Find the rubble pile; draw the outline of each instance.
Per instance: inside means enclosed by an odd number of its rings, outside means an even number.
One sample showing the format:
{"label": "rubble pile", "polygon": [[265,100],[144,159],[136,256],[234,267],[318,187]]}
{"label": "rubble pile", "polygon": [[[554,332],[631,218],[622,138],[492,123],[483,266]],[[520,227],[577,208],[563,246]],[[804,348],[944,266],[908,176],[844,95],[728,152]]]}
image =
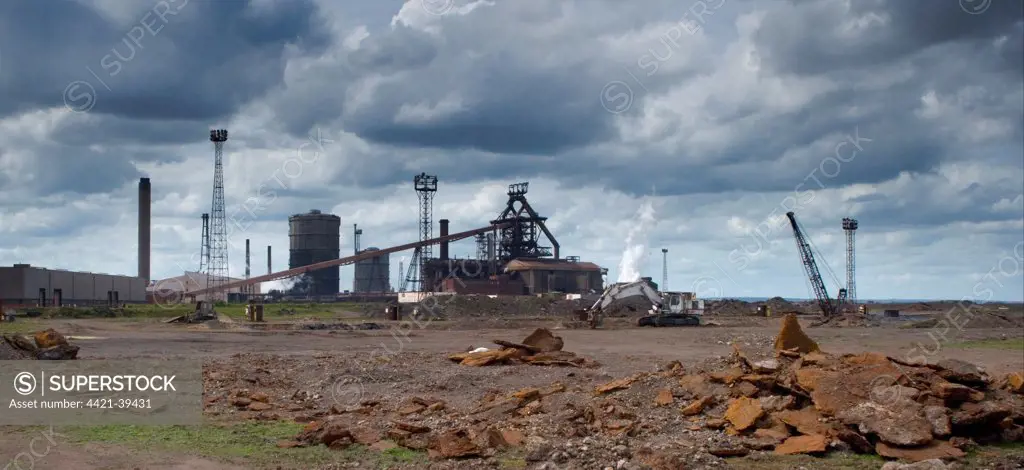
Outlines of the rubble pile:
{"label": "rubble pile", "polygon": [[17,334],[3,335],[0,341],[0,360],[71,360],[76,359],[80,347],[70,344],[65,336],[53,329],[47,329],[35,333],[31,338]]}
{"label": "rubble pile", "polygon": [[450,355],[449,359],[462,365],[473,366],[481,366],[519,362],[535,365],[550,365],[580,367],[596,367],[598,364],[574,353],[562,350],[564,343],[561,337],[555,335],[545,328],[538,328],[520,343],[515,343],[502,340],[493,340],[502,348],[498,349],[479,348],[466,352]]}
{"label": "rubble pile", "polygon": [[[529,468],[564,468],[663,469],[723,467],[726,459],[751,459],[750,465],[770,454],[821,455],[836,451],[867,453],[907,462],[955,460],[973,446],[1024,439],[1024,371],[994,379],[976,366],[958,361],[912,364],[874,353],[831,355],[801,330],[795,316],[787,316],[770,354],[755,358],[736,345],[732,355],[694,364],[673,363],[612,376],[593,369],[526,368],[533,356],[565,353],[563,339],[542,328],[517,343],[498,340],[499,349],[441,357],[404,352],[401,359],[363,364],[317,354],[305,367],[296,367],[292,358],[245,355],[230,359],[248,367],[231,371],[209,370],[206,377],[207,413],[228,413],[249,419],[288,419],[307,424],[302,432],[276,445],[283,447],[325,446],[336,450],[359,444],[381,451],[398,446],[423,452],[453,468],[495,467],[506,454],[524,457]],[[452,366],[453,359],[468,366],[495,365],[487,368]],[[423,395],[422,390],[436,391],[439,397]]]}

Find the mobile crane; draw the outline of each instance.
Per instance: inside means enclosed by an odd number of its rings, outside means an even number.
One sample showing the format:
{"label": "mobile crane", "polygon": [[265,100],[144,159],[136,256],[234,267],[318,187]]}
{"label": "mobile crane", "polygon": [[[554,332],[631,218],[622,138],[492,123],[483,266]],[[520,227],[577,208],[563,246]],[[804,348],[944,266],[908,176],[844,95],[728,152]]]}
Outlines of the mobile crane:
{"label": "mobile crane", "polygon": [[813,289],[818,304],[824,317],[824,323],[840,315],[847,297],[847,292],[846,288],[840,288],[836,299],[830,298],[814,257],[810,244],[795,216],[794,212],[790,211],[786,215],[790,222],[805,271]]}
{"label": "mobile crane", "polygon": [[602,294],[592,306],[579,312],[585,316],[591,328],[596,328],[601,325],[604,310],[614,302],[623,299],[636,296],[642,296],[652,303],[652,307],[648,314],[638,320],[638,326],[700,326],[700,320],[704,310],[704,301],[696,299],[694,293],[672,292],[659,292],[645,280],[639,280],[634,282],[613,284],[606,288]]}

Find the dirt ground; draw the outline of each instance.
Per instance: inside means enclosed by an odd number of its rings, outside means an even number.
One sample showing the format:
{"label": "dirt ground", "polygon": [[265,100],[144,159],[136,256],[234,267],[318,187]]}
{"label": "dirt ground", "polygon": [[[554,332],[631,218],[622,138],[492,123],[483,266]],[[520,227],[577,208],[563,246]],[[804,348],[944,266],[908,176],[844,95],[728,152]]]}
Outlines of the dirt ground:
{"label": "dirt ground", "polygon": [[[165,324],[157,321],[114,321],[99,319],[64,319],[39,321],[39,328],[54,327],[81,347],[79,359],[174,358],[203,358],[207,379],[207,416],[222,423],[272,419],[305,423],[311,410],[356,406],[363,402],[400,403],[417,396],[444,401],[449,409],[472,409],[484,395],[560,383],[571,389],[586,389],[639,372],[653,372],[671,361],[679,361],[685,369],[724,361],[736,344],[752,356],[768,356],[780,324],[780,318],[707,316],[721,325],[690,328],[635,328],[628,319],[612,320],[600,330],[565,328],[560,315],[543,318],[468,319],[397,324],[374,320],[382,329],[352,330],[294,326],[299,320],[254,328],[239,320],[196,325]],[[0,463],[11,469],[184,469],[207,470],[254,468],[347,468],[343,458],[313,466],[277,456],[257,461],[171,447],[138,445],[113,438],[92,440],[56,429],[56,436],[43,429],[7,428],[0,442]],[[1024,370],[1024,350],[999,346],[1024,337],[1024,329],[1014,323],[993,328],[982,322],[960,329],[941,323],[924,328],[906,328],[908,322],[941,317],[942,309],[916,311],[917,317],[866,327],[810,327],[811,319],[802,319],[806,332],[831,354],[875,352],[894,357],[927,355],[929,360],[959,359],[983,366],[992,376]],[[479,347],[494,347],[493,339],[519,341],[538,327],[549,328],[564,340],[564,349],[598,362],[598,368],[566,368],[526,366],[463,367],[452,363],[445,356]],[[283,402],[301,391],[314,397],[315,405],[302,409],[276,408],[270,418],[228,404],[230,397],[245,383]],[[366,467],[423,468],[538,468],[516,453],[463,463],[395,459],[385,462],[353,457]],[[810,460],[786,461],[778,468],[879,468],[881,461],[843,463]],[[707,468],[774,468],[772,462],[745,461],[737,466],[716,458]],[[601,463],[595,468],[630,468],[626,456]],[[551,468],[584,468],[560,464]],[[259,445],[274,448],[273,440]]]}

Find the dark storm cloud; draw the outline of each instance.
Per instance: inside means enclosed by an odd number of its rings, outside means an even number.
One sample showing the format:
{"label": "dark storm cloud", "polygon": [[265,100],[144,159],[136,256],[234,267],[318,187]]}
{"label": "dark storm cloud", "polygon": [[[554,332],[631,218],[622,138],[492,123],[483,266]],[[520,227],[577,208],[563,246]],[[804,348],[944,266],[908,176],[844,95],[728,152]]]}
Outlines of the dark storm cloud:
{"label": "dark storm cloud", "polygon": [[[10,98],[0,102],[0,116],[34,108],[64,105],[66,87],[77,80],[89,83],[71,90],[72,105],[92,112],[147,119],[210,119],[227,116],[281,81],[284,65],[282,54],[288,42],[312,50],[323,48],[327,38],[312,0],[281,1],[269,8],[251,8],[246,1],[169,0],[152,3],[153,7],[142,12],[138,21],[126,26],[113,24],[95,11],[72,0],[53,0],[44,2],[17,1],[0,3],[0,44],[17,46],[4,49],[5,80],[0,81],[0,94]],[[94,90],[93,102],[82,96]]]}
{"label": "dark storm cloud", "polygon": [[[344,177],[369,185],[394,183],[403,176],[390,174],[396,168],[409,169],[405,161],[421,161],[423,146],[452,154],[430,157],[432,171],[463,182],[517,173],[532,176],[557,174],[571,185],[601,184],[633,194],[648,194],[652,185],[665,194],[713,193],[737,186],[749,191],[792,191],[804,181],[803,190],[887,181],[903,171],[926,173],[945,162],[964,157],[965,148],[956,146],[966,129],[947,129],[941,120],[928,121],[916,114],[926,93],[956,94],[968,83],[988,91],[959,104],[978,118],[1020,123],[1021,104],[1005,99],[1020,90],[1019,80],[1007,75],[1007,51],[1020,49],[1019,4],[1000,3],[981,15],[968,15],[953,1],[941,9],[934,3],[858,2],[848,14],[819,2],[806,2],[768,14],[755,38],[765,50],[769,69],[784,67],[786,73],[818,73],[833,87],[792,111],[763,113],[755,104],[730,108],[711,95],[703,106],[715,119],[706,125],[744,130],[711,148],[694,149],[685,139],[668,151],[641,143],[628,147],[603,144],[617,140],[616,115],[606,112],[595,97],[608,80],[628,77],[619,69],[636,64],[617,64],[581,48],[563,57],[563,67],[546,69],[527,55],[544,51],[520,51],[513,42],[485,56],[471,59],[462,50],[451,52],[452,45],[466,43],[465,24],[444,24],[444,41],[403,27],[367,38],[349,65],[359,64],[348,78],[405,70],[378,85],[362,105],[343,116],[345,128],[375,143],[398,147],[369,165],[357,166]],[[667,68],[650,77],[626,116],[634,118],[648,112],[643,99],[665,91],[712,64],[710,60],[669,72]],[[822,140],[857,132],[872,140],[855,160],[835,166],[835,143]],[[872,12],[889,17],[868,34],[837,40],[842,23]],[[911,75],[884,86],[867,86],[885,74],[899,75],[905,66]],[[658,115],[670,130],[688,116]],[[418,108],[421,119],[400,119],[404,109]],[[921,15],[939,26],[914,23]],[[1008,151],[1021,153],[1020,144],[1008,144]],[[649,44],[653,50],[664,44],[655,39]],[[999,45],[993,45],[1001,35],[1010,35]],[[1012,129],[1020,137],[1022,125]],[[983,146],[1006,145],[992,141]]]}
{"label": "dark storm cloud", "polygon": [[[861,0],[849,3],[850,11],[846,12],[842,2],[809,2],[793,1],[789,7],[769,10],[755,38],[765,65],[784,71],[806,74],[832,73],[838,70],[874,66],[903,58],[930,47],[953,42],[979,42],[990,41],[1007,34],[1017,38],[1018,43],[1010,45],[1009,50],[1019,49],[1019,25],[1024,17],[1024,3],[1016,0],[995,0],[975,3],[990,6],[980,14],[968,14],[961,6],[971,2],[920,0]],[[1010,59],[1019,64],[1020,58]],[[849,33],[851,28],[861,30]]]}

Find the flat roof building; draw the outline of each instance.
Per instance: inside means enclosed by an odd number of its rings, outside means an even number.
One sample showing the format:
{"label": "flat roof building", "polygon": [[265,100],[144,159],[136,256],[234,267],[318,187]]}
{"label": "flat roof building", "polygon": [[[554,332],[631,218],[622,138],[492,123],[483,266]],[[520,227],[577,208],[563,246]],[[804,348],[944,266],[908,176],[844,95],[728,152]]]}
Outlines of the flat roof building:
{"label": "flat roof building", "polygon": [[146,281],[140,277],[43,268],[26,264],[15,264],[11,266],[0,266],[0,298],[4,305],[16,305],[48,307],[53,306],[74,305],[138,303],[146,303]]}
{"label": "flat roof building", "polygon": [[602,270],[597,264],[587,262],[547,259],[540,258],[536,259],[516,259],[509,262],[504,270],[511,273],[518,273],[525,284],[528,294],[534,294],[555,292],[570,293],[588,293],[592,291],[601,292],[603,288]]}

